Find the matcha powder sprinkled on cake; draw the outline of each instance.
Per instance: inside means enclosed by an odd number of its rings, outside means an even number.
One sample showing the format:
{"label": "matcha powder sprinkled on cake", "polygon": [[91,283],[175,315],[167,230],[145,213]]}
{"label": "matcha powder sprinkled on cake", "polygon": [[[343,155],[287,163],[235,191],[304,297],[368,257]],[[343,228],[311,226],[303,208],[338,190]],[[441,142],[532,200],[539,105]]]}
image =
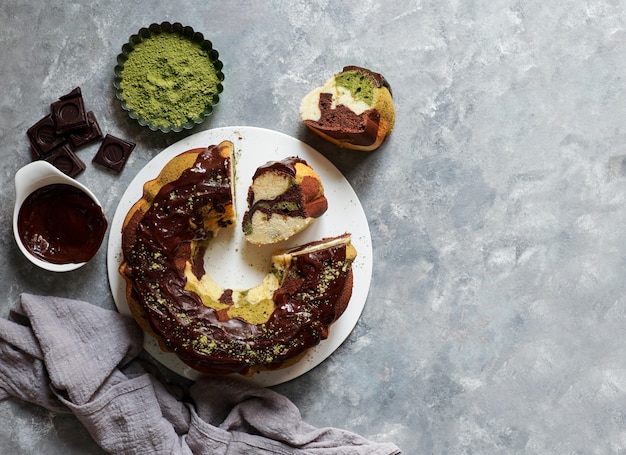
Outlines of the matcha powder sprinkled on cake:
{"label": "matcha powder sprinkled on cake", "polygon": [[181,127],[188,122],[201,118],[206,108],[214,104],[214,99],[219,92],[220,81],[217,70],[208,53],[200,44],[176,33],[161,33],[153,35],[137,44],[129,54],[121,73],[120,89],[127,107],[141,118],[157,127],[168,128]]}

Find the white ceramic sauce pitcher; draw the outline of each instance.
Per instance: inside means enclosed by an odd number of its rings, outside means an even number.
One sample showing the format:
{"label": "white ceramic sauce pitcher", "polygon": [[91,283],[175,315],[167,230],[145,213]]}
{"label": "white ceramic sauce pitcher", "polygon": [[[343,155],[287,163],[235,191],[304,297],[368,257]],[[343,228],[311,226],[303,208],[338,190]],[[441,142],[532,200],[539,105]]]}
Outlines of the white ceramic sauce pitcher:
{"label": "white ceramic sauce pitcher", "polygon": [[84,265],[87,262],[58,264],[48,262],[32,254],[24,245],[20,237],[18,229],[18,216],[22,205],[28,196],[35,191],[45,186],[53,184],[68,184],[81,190],[88,195],[101,209],[102,206],[94,194],[87,188],[79,182],[68,176],[46,161],[41,160],[30,163],[18,170],[15,175],[15,183],[16,195],[13,216],[13,226],[14,236],[18,246],[22,253],[34,264],[46,270],[57,272],[63,272],[75,270]]}

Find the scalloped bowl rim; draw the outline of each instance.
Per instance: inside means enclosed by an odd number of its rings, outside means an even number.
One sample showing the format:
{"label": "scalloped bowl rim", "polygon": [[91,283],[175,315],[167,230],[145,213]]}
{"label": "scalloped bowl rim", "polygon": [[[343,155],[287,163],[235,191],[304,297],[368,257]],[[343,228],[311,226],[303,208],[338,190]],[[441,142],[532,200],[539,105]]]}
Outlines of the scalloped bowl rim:
{"label": "scalloped bowl rim", "polygon": [[[223,90],[222,82],[225,78],[222,70],[223,64],[219,58],[219,52],[213,48],[212,42],[204,37],[202,33],[195,31],[192,27],[184,25],[178,22],[163,22],[159,24],[153,23],[146,27],[142,27],[137,33],[130,36],[128,40],[122,47],[122,52],[117,55],[117,63],[114,69],[115,76],[113,84],[115,88],[115,96],[120,102],[122,108],[130,118],[153,131],[160,131],[164,133],[179,132],[193,127],[204,122],[213,112],[214,108],[219,102],[219,95]],[[207,105],[200,116],[181,125],[158,126],[143,118],[127,106],[120,84],[122,79],[121,74],[124,64],[135,45],[152,36],[163,31],[170,33],[177,33],[188,38],[192,41],[199,43],[208,53],[210,61],[215,65],[218,78],[217,91],[214,95],[211,103]]]}

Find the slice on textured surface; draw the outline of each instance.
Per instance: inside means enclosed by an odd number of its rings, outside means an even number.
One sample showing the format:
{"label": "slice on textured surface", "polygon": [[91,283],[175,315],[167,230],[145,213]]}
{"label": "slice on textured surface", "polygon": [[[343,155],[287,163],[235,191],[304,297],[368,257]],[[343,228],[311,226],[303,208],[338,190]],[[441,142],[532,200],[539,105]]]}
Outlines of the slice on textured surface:
{"label": "slice on textured surface", "polygon": [[392,131],[395,123],[395,108],[389,83],[381,74],[356,66],[347,66],[339,73],[328,79],[324,85],[311,91],[303,98],[300,108],[301,119],[308,128],[321,137],[343,148],[365,151],[372,151],[379,147]]}

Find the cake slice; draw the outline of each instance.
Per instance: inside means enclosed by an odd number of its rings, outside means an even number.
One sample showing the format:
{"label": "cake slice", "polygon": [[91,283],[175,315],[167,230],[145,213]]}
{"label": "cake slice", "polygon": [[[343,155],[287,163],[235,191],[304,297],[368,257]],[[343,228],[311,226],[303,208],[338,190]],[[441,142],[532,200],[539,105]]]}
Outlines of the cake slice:
{"label": "cake slice", "polygon": [[395,110],[390,85],[381,74],[356,66],[347,66],[339,73],[328,79],[324,85],[313,90],[306,95],[301,102],[300,111],[302,121],[309,129],[321,137],[343,148],[366,151],[371,151],[379,147],[392,131],[395,123]]}
{"label": "cake slice", "polygon": [[271,161],[257,169],[252,179],[252,183],[249,188],[247,197],[248,209],[244,214],[242,226],[245,239],[252,244],[260,245],[276,243],[286,239],[303,230],[317,218],[326,212],[328,206],[321,180],[312,168],[303,159],[296,157],[290,157],[279,161]]}

